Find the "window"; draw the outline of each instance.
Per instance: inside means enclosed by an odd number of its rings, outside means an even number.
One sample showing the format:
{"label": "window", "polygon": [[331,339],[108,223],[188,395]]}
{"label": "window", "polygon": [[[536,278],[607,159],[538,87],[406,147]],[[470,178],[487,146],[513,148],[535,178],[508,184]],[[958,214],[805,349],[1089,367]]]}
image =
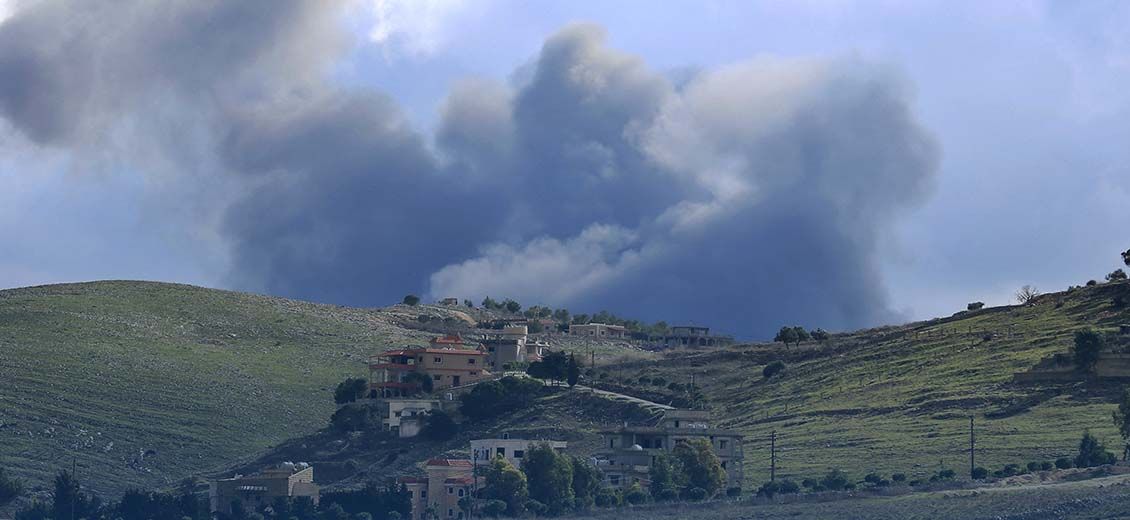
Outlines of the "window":
{"label": "window", "polygon": [[503,447],[497,447],[496,450],[496,455],[501,456],[505,457],[505,448]]}
{"label": "window", "polygon": [[459,497],[464,497],[465,495],[465,490],[461,488],[460,488],[457,493]]}
{"label": "window", "polygon": [[724,461],[720,463],[721,468],[725,470],[726,468],[727,470],[727,463],[728,462]]}
{"label": "window", "polygon": [[524,450],[515,450],[513,454],[514,458],[516,459],[520,459],[524,457]]}
{"label": "window", "polygon": [[454,494],[454,488],[452,487],[447,487],[447,494],[451,495]]}
{"label": "window", "polygon": [[436,381],[438,381],[442,379],[442,376],[440,375],[434,375],[433,378]]}
{"label": "window", "polygon": [[723,450],[727,449],[728,445],[728,441],[723,439],[724,440],[719,440],[719,450]]}
{"label": "window", "polygon": [[610,485],[615,486],[619,486],[620,484],[620,476],[618,475],[610,475],[609,478]]}
{"label": "window", "polygon": [[476,361],[474,358],[470,358],[466,361],[468,361],[468,364],[473,365],[477,362]]}
{"label": "window", "polygon": [[424,499],[427,498],[427,490],[426,488],[420,490],[420,498]]}
{"label": "window", "polygon": [[442,358],[440,357],[434,357],[434,363],[441,364],[442,362]]}
{"label": "window", "polygon": [[449,508],[447,512],[447,516],[450,517],[454,517],[454,513],[453,509]]}

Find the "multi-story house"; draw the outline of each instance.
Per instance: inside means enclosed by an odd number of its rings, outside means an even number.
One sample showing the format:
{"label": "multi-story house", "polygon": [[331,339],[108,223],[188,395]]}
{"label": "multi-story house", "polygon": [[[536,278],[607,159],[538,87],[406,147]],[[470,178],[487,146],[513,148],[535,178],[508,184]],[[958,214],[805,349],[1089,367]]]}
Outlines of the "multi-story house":
{"label": "multi-story house", "polygon": [[649,475],[651,466],[660,454],[673,451],[679,443],[692,439],[705,439],[709,441],[726,474],[725,488],[741,487],[743,478],[743,460],[742,435],[734,431],[715,428],[710,424],[709,412],[690,410],[670,410],[665,413],[657,426],[627,426],[601,432],[603,445],[595,455],[598,467],[604,472],[606,486],[618,488],[625,488],[637,482],[646,489],[650,484]]}
{"label": "multi-story house", "polygon": [[555,451],[562,452],[567,448],[567,442],[561,441],[549,441],[518,439],[513,439],[506,436],[499,439],[479,439],[471,441],[472,459],[477,467],[484,468],[496,457],[503,457],[514,466],[520,468],[526,452],[533,446],[543,443],[549,444]]}
{"label": "multi-story house", "polygon": [[318,504],[319,488],[314,482],[313,466],[303,463],[284,463],[276,467],[262,470],[258,473],[246,476],[240,475],[230,478],[211,481],[209,489],[210,511],[226,515],[231,514],[233,505],[238,502],[247,510],[253,510],[272,503],[278,497],[309,497],[314,504]]}
{"label": "multi-story house", "polygon": [[493,378],[487,366],[487,353],[477,345],[472,348],[457,335],[433,339],[429,347],[409,347],[387,351],[371,357],[369,361],[371,388],[379,397],[410,397],[418,392],[421,385],[419,381],[414,381],[408,374],[419,373],[432,379],[433,390],[440,390],[469,384]]}
{"label": "multi-story house", "polygon": [[441,519],[461,520],[467,518],[467,512],[461,507],[460,500],[470,495],[474,486],[472,461],[461,459],[430,459],[425,466],[426,477],[401,477],[398,481],[406,486],[411,496],[412,507],[411,520],[423,520],[432,514]]}

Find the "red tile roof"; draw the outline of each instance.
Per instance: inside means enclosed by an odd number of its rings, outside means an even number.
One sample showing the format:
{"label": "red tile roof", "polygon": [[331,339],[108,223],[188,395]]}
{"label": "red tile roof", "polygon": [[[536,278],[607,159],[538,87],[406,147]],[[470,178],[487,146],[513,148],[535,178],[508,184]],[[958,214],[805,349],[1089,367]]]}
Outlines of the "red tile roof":
{"label": "red tile roof", "polygon": [[427,463],[428,466],[436,466],[459,467],[465,467],[469,468],[473,466],[471,460],[461,459],[438,459],[430,459]]}

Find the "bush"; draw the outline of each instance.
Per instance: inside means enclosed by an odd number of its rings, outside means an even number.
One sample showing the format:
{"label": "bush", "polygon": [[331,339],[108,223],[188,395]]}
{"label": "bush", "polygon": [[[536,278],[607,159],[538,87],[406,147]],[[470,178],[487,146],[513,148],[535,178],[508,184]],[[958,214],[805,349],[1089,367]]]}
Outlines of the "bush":
{"label": "bush", "polygon": [[820,481],[820,485],[827,490],[837,491],[847,489],[849,484],[851,484],[850,480],[844,472],[838,469],[831,469]]}
{"label": "bush", "polygon": [[1098,286],[1097,285],[1097,281],[1092,279],[1093,280],[1088,280],[1085,285],[1088,287]]}
{"label": "bush", "polygon": [[902,473],[896,473],[891,476],[891,479],[895,482],[903,482],[907,480],[907,478],[906,474]]}
{"label": "bush", "polygon": [[795,494],[800,492],[800,486],[794,481],[787,479],[783,479],[780,484],[780,493],[785,494]]}
{"label": "bush", "polygon": [[1116,460],[1115,455],[1105,449],[1104,445],[1088,431],[1085,431],[1079,445],[1079,451],[1074,461],[1076,467],[1085,468],[1093,467],[1108,464],[1113,464]]}
{"label": "bush", "polygon": [[645,503],[651,499],[650,495],[640,487],[638,483],[632,485],[624,494],[624,499],[628,504],[637,505]]}
{"label": "bush", "polygon": [[726,490],[726,496],[730,498],[737,498],[741,496],[742,492],[741,487],[731,487]]}
{"label": "bush", "polygon": [[1040,463],[1035,461],[1030,461],[1032,462],[1027,463],[1026,467],[1029,472],[1033,472],[1041,470],[1040,469]]}
{"label": "bush", "polygon": [[971,478],[975,480],[984,480],[989,476],[989,472],[986,468],[982,467],[977,467],[972,470],[971,474]]}
{"label": "bush", "polygon": [[354,402],[364,397],[368,386],[367,380],[360,378],[354,378],[350,377],[339,383],[335,389],[334,396],[335,403],[339,405]]}
{"label": "bush", "polygon": [[818,328],[810,333],[813,340],[820,342],[824,342],[830,339],[830,333],[821,328]]}
{"label": "bush", "polygon": [[777,374],[785,370],[786,366],[781,360],[776,360],[764,366],[763,373],[764,378],[771,378]]}
{"label": "bush", "polygon": [[1075,332],[1073,351],[1073,358],[1078,369],[1084,371],[1091,371],[1098,360],[1104,342],[1102,337],[1098,332],[1088,329]]}
{"label": "bush", "polygon": [[414,306],[419,305],[420,299],[417,295],[409,294],[403,297],[402,303],[410,306]]}
{"label": "bush", "polygon": [[666,386],[667,382],[664,378],[660,377],[656,377],[652,379],[652,385],[661,387]]}
{"label": "bush", "polygon": [[459,430],[459,426],[451,417],[451,416],[442,410],[433,410],[425,416],[423,428],[421,434],[424,438],[435,441],[444,441],[449,440],[455,436]]}
{"label": "bush", "polygon": [[497,518],[506,512],[507,506],[506,502],[498,499],[489,499],[481,507],[480,512],[485,516],[493,518]]}
{"label": "bush", "polygon": [[1041,461],[1040,466],[1040,470],[1043,471],[1048,471],[1054,469],[1055,466],[1054,466],[1053,462],[1049,461]]}
{"label": "bush", "polygon": [[1127,275],[1123,269],[1117,269],[1106,276],[1106,280],[1112,282],[1119,281],[1123,281],[1127,280]]}
{"label": "bush", "polygon": [[1067,457],[1061,457],[1055,460],[1055,467],[1059,469],[1068,469],[1073,468],[1074,464],[1073,460]]}
{"label": "bush", "polygon": [[967,305],[967,310],[969,311],[973,311],[980,310],[986,305],[982,302],[973,302],[968,304]]}
{"label": "bush", "polygon": [[[678,491],[672,488],[668,488],[663,490],[656,495],[654,499],[661,501],[672,501],[678,499]],[[738,488],[739,492],[740,494],[740,488]]]}
{"label": "bush", "polygon": [[545,515],[548,511],[548,507],[544,504],[538,501],[533,499],[528,499],[524,504],[525,509],[535,515],[540,516]]}
{"label": "bush", "polygon": [[23,494],[24,488],[22,482],[13,478],[7,476],[4,468],[0,468],[0,507],[12,502],[14,499]]}
{"label": "bush", "polygon": [[618,506],[620,502],[619,498],[612,490],[605,488],[598,493],[595,498],[595,504],[600,507],[613,507]]}
{"label": "bush", "polygon": [[944,469],[939,471],[934,475],[930,478],[930,482],[940,482],[953,480],[956,476],[956,472],[951,469]]}
{"label": "bush", "polygon": [[864,476],[864,481],[870,484],[877,484],[883,479],[880,475],[876,473],[870,473]]}
{"label": "bush", "polygon": [[375,419],[375,415],[372,408],[362,403],[349,403],[338,409],[331,417],[331,427],[339,432],[362,431],[379,422]]}
{"label": "bush", "polygon": [[693,501],[701,501],[706,499],[709,493],[704,489],[700,487],[692,487],[687,490],[686,495],[686,499]]}

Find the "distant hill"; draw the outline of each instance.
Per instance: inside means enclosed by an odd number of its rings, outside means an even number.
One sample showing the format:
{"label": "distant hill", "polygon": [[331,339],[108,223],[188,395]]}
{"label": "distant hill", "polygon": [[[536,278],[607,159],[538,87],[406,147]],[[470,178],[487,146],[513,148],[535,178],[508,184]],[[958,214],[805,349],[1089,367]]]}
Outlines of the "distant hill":
{"label": "distant hill", "polygon": [[[824,345],[809,341],[799,347],[765,344],[720,349],[668,352],[663,360],[628,363],[599,370],[605,380],[631,379],[622,389],[658,399],[686,394],[638,382],[638,377],[689,384],[693,374],[706,402],[725,425],[746,433],[746,475],[751,485],[769,480],[769,434],[777,431],[778,476],[810,477],[839,466],[860,478],[869,471],[907,473],[911,479],[931,476],[942,464],[967,476],[969,415],[975,417],[977,464],[995,470],[1006,464],[1073,456],[1082,432],[1088,428],[1121,457],[1123,444],[1109,417],[1126,382],[1104,380],[1020,385],[1012,382],[1013,373],[1024,371],[1056,353],[1069,353],[1075,331],[1088,326],[1116,333],[1119,324],[1130,323],[1130,306],[1116,307],[1112,302],[1119,293],[1130,303],[1130,285],[1123,281],[1044,295],[1028,306],[1008,306],[961,313],[948,318],[835,335]],[[767,381],[761,373],[766,364],[778,359],[788,364],[785,372]],[[1130,337],[1122,338],[1123,349],[1130,347]]]}
{"label": "distant hill", "polygon": [[181,478],[253,458],[273,444],[323,428],[333,410],[332,387],[346,376],[367,376],[366,356],[388,346],[426,342],[432,334],[400,326],[422,313],[457,319],[467,319],[465,312],[433,306],[355,309],[166,283],[109,281],[0,291],[0,464],[34,484],[43,484],[76,458],[82,480],[101,493],[115,495],[130,486],[158,487],[177,483]]}

